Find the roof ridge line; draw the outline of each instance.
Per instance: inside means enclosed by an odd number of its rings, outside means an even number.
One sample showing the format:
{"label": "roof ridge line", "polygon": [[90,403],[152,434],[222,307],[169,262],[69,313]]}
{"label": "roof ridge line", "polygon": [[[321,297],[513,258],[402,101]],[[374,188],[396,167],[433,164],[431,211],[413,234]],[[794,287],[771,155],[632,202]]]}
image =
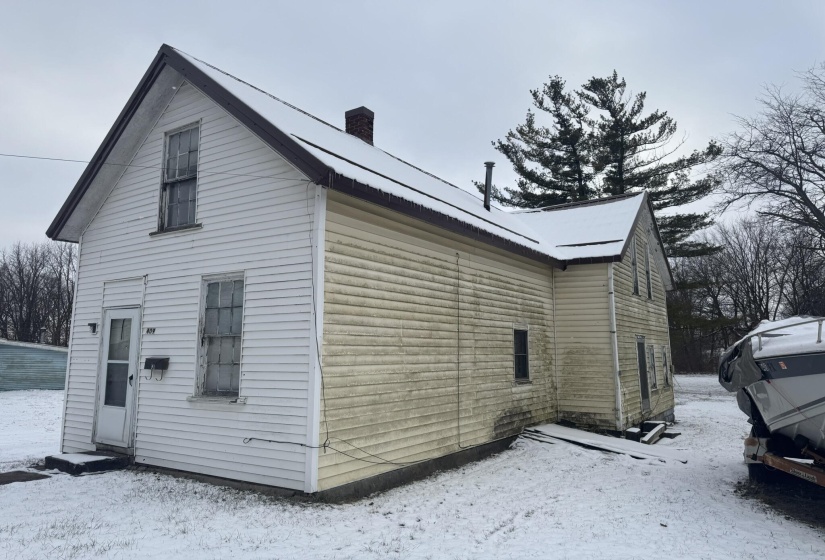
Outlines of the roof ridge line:
{"label": "roof ridge line", "polygon": [[537,208],[527,208],[513,211],[512,213],[517,214],[535,213],[542,212],[561,210],[577,207],[586,206],[594,206],[613,202],[637,196],[644,195],[646,191],[639,191],[641,192],[624,193],[607,197],[584,200],[576,201]]}
{"label": "roof ridge line", "polygon": [[[270,93],[265,90],[250,83],[212,64],[176,47],[171,48],[225,75],[230,78],[255,90],[331,128],[344,134],[348,134],[347,132],[308,112]],[[475,194],[460,187],[436,175],[374,145],[371,146],[396,160],[443,183],[466,193],[481,201],[481,197],[476,197]],[[496,209],[503,211],[501,208]]]}
{"label": "roof ridge line", "polygon": [[172,47],[171,48],[221,73],[230,78],[255,90],[315,120],[340,132],[345,133],[345,131],[298,107],[238,77],[183,50]]}

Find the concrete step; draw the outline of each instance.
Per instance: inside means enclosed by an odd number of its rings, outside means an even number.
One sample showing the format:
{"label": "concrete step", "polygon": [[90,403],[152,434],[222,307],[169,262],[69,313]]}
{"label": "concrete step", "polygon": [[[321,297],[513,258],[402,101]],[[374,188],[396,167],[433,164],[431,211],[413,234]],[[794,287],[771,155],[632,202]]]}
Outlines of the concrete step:
{"label": "concrete step", "polygon": [[130,458],[126,456],[122,456],[102,454],[70,453],[49,456],[45,458],[45,465],[46,469],[56,469],[72,475],[79,475],[85,473],[101,472],[121,469],[127,467],[130,463]]}

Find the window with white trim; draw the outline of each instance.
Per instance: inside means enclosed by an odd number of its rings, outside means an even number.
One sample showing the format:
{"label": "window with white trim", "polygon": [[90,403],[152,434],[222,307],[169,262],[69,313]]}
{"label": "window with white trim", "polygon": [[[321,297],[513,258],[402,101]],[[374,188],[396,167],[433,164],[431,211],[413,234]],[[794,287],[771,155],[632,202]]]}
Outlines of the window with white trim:
{"label": "window with white trim", "polygon": [[200,394],[208,396],[239,396],[243,316],[244,284],[243,277],[229,277],[204,281],[205,296],[201,338],[202,374],[200,380]]}
{"label": "window with white trim", "polygon": [[636,239],[634,236],[631,241],[630,251],[631,253],[631,264],[633,288],[632,295],[639,295],[639,277],[638,272],[637,249]]}
{"label": "window with white trim", "polygon": [[162,193],[161,198],[159,224],[159,231],[167,231],[189,227],[196,224],[197,180],[199,140],[199,125],[194,125],[166,135]]}

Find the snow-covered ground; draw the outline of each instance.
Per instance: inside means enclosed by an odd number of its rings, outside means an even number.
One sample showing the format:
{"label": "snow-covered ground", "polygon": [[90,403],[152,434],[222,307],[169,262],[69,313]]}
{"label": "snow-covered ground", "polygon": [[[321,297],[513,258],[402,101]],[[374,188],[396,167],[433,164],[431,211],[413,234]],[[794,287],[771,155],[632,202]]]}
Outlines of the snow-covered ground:
{"label": "snow-covered ground", "polygon": [[41,460],[47,455],[57,453],[59,448],[60,428],[63,400],[63,391],[36,390],[0,392],[0,473]]}
{"label": "snow-covered ground", "polygon": [[[0,486],[0,559],[113,557],[122,558],[391,558],[572,558],[725,558],[823,558],[823,533],[765,509],[759,502],[738,496],[735,483],[748,477],[741,458],[742,440],[749,426],[732,399],[711,376],[677,376],[677,428],[684,435],[659,444],[688,449],[689,463],[663,463],[589,450],[565,443],[550,445],[522,439],[510,450],[492,458],[350,504],[324,505],[276,499],[146,472],[125,471],[76,477],[59,474],[45,480]],[[53,451],[61,400],[51,399],[54,410],[41,410],[50,397],[33,392],[22,395],[0,394],[0,435],[4,462],[19,460],[37,450]],[[28,441],[15,456],[6,441]],[[27,395],[40,404],[29,407]]]}

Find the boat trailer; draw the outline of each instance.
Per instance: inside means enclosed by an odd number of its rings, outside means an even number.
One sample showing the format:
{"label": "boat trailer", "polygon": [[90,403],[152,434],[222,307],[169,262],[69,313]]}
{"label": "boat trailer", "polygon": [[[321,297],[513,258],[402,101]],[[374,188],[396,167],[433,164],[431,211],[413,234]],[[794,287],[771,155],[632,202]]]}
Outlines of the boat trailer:
{"label": "boat trailer", "polygon": [[808,460],[792,459],[780,456],[769,451],[769,438],[761,438],[752,436],[745,439],[745,450],[744,455],[745,463],[749,465],[749,469],[752,478],[757,478],[754,474],[753,466],[773,469],[784,472],[820,486],[825,487],[825,457],[805,446],[799,453]]}

